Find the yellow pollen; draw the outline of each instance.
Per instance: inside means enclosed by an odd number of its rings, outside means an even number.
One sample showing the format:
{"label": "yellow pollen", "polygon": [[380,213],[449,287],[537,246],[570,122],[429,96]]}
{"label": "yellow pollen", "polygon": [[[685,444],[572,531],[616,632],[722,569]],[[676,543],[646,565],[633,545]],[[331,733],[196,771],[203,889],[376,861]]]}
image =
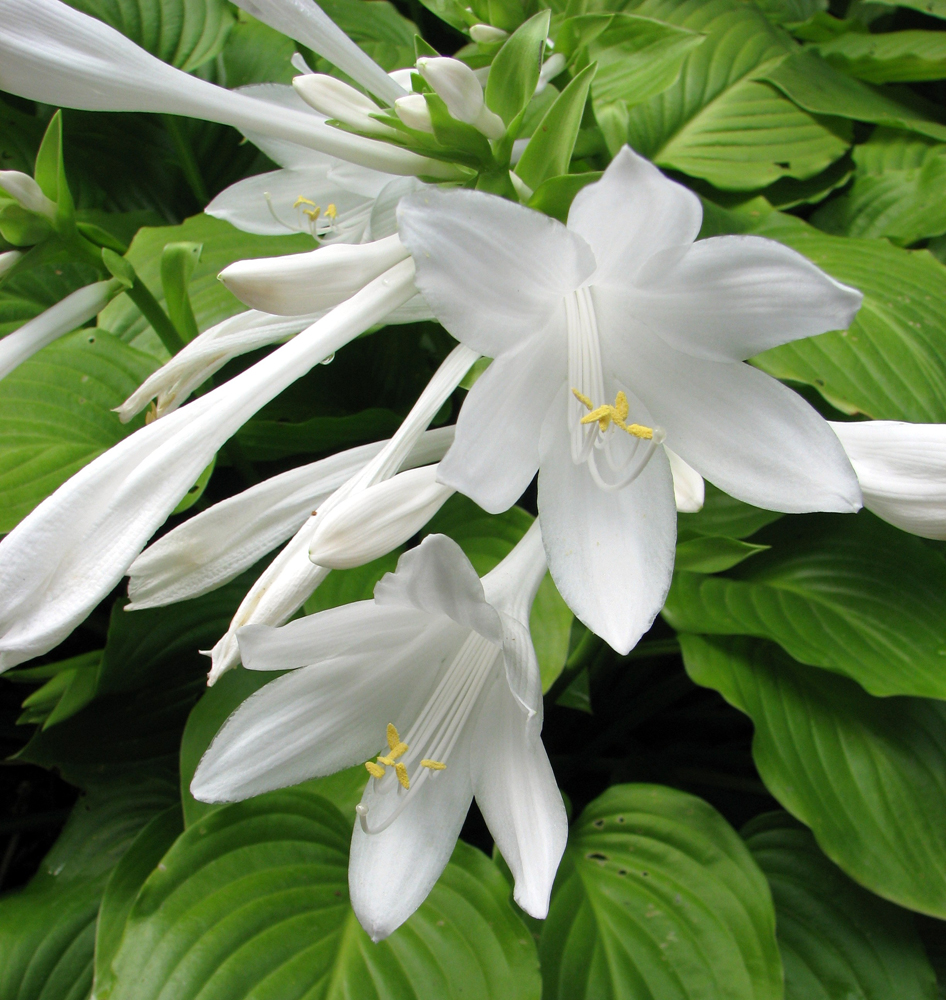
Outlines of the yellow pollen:
{"label": "yellow pollen", "polygon": [[335,203],[330,203],[326,209],[325,214],[326,218],[334,220],[337,216],[337,209]]}
{"label": "yellow pollen", "polygon": [[378,756],[377,759],[378,763],[385,766],[391,767],[395,766],[395,760],[390,756]]}
{"label": "yellow pollen", "polygon": [[395,766],[395,771],[397,779],[401,786],[406,789],[409,789],[410,783],[406,767],[403,763],[398,762]]}
{"label": "yellow pollen", "polygon": [[300,195],[293,204],[293,208],[297,208],[303,205],[307,205],[317,209],[320,207],[316,203],[309,199],[305,197]]}
{"label": "yellow pollen", "polygon": [[623,391],[618,391],[614,404],[607,404],[594,408],[591,401],[577,390],[573,388],[572,392],[579,401],[591,411],[579,420],[582,425],[597,422],[601,432],[606,431],[612,422],[618,427],[635,437],[648,440],[653,438],[653,428],[635,423],[629,424],[625,422],[629,412],[627,397]]}
{"label": "yellow pollen", "polygon": [[371,761],[367,761],[365,766],[371,776],[377,779],[379,779],[383,777],[385,773],[384,767]]}
{"label": "yellow pollen", "polygon": [[420,760],[420,765],[433,771],[441,771],[446,769],[446,764],[435,760],[427,759]]}
{"label": "yellow pollen", "polygon": [[386,732],[386,737],[390,751],[391,758],[395,759],[407,751],[409,747],[401,741],[397,730],[394,725],[389,723]]}

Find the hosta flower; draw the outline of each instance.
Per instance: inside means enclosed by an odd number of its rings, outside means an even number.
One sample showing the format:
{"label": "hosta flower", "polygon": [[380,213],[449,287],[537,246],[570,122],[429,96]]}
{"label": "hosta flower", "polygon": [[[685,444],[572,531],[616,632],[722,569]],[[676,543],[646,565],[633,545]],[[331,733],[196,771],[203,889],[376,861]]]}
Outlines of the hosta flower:
{"label": "hosta flower", "polygon": [[372,600],[335,608],[276,629],[256,626],[242,630],[239,637],[244,664],[251,669],[292,671],[262,688],[231,716],[202,759],[190,789],[204,801],[233,801],[363,762],[370,775],[353,832],[349,875],[352,903],[359,920],[375,941],[385,937],[402,924],[427,896],[449,859],[473,796],[515,878],[515,901],[532,916],[543,918],[567,833],[565,810],[541,740],[542,706],[539,672],[527,624],[532,600],[545,571],[545,558],[536,523],[511,554],[481,581],[455,541],[435,534],[400,558],[396,572],[383,577]]}
{"label": "hosta flower", "polygon": [[897,421],[870,420],[830,424],[841,441],[858,477],[866,507],[880,517],[901,529],[926,538],[946,540],[946,424],[916,424]]}
{"label": "hosta flower", "polygon": [[861,301],[860,293],[833,280],[800,255],[773,240],[731,235],[695,242],[702,216],[698,198],[625,147],[597,182],[582,189],[571,206],[567,225],[485,192],[429,188],[400,202],[399,235],[415,257],[418,288],[441,323],[463,343],[495,359],[467,397],[458,420],[456,442],[440,465],[440,478],[493,513],[511,506],[539,469],[538,505],[551,571],[560,591],[579,618],[621,652],[630,649],[663,605],[672,567],[676,519],[670,469],[661,441],[694,470],[733,496],[755,505],[783,511],[856,511],[861,501],[856,476],[832,429],[798,394],[741,361],[769,347],[849,324]]}

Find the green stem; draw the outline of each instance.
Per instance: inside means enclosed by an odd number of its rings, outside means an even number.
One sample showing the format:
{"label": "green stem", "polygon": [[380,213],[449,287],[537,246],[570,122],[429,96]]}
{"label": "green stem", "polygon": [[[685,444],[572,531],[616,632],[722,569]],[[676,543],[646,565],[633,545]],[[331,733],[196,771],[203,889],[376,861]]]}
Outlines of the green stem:
{"label": "green stem", "polygon": [[131,288],[125,289],[128,295],[155,330],[168,352],[173,356],[184,347],[184,341],[165,312],[141,279],[136,275]]}
{"label": "green stem", "polygon": [[189,140],[185,134],[177,117],[165,114],[161,116],[171,139],[178,157],[178,161],[190,189],[202,206],[206,205],[210,199],[208,194]]}

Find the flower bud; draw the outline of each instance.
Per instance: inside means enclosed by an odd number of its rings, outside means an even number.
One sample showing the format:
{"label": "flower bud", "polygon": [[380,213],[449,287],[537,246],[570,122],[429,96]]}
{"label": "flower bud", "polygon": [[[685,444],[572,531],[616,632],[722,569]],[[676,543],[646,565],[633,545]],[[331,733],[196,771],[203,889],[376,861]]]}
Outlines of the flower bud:
{"label": "flower bud", "polygon": [[566,63],[566,57],[560,53],[555,53],[547,59],[541,68],[539,78],[535,92],[537,94],[542,92],[551,80],[560,74],[564,70]]}
{"label": "flower bud", "polygon": [[45,217],[51,221],[55,219],[57,209],[56,204],[45,195],[36,181],[27,174],[12,170],[0,170],[0,187],[26,210]]}
{"label": "flower bud", "polygon": [[473,70],[459,60],[449,57],[423,58],[417,60],[418,70],[424,79],[444,101],[451,116],[476,128],[490,139],[500,139],[505,133],[505,127],[501,119],[485,106],[482,87]]}
{"label": "flower bud", "polygon": [[362,565],[390,552],[418,532],[453,493],[453,489],[436,481],[437,465],[430,465],[397,474],[392,478],[354,493],[329,510],[318,523],[310,542],[309,555],[311,561],[326,568],[345,569]]}
{"label": "flower bud", "polygon": [[13,268],[23,255],[20,251],[11,250],[6,252],[0,253],[0,280]]}
{"label": "flower bud", "polygon": [[374,101],[346,83],[326,74],[313,73],[298,76],[293,79],[293,87],[303,100],[317,111],[361,131],[381,135],[391,135],[395,131],[369,116],[382,110]]}
{"label": "flower bud", "polygon": [[433,133],[433,128],[429,111],[423,94],[411,94],[397,100],[394,105],[395,111],[402,122],[409,127],[422,132]]}
{"label": "flower bud", "polygon": [[472,40],[479,44],[492,44],[501,42],[508,38],[508,32],[500,28],[484,24],[476,24],[471,27],[469,33]]}

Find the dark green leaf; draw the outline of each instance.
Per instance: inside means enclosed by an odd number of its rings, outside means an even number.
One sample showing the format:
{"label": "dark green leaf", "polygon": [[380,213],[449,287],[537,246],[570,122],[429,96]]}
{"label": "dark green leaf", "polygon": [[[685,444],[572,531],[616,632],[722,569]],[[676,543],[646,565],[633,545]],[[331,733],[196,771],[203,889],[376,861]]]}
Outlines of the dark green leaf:
{"label": "dark green leaf", "polygon": [[757,553],[768,550],[769,546],[752,544],[724,536],[698,535],[691,538],[678,539],[675,560],[675,568],[679,571],[687,571],[697,573],[719,573],[731,568]]}
{"label": "dark green leaf", "polygon": [[376,62],[387,71],[414,65],[414,38],[418,30],[411,21],[401,15],[393,4],[382,0],[325,0],[319,4],[334,22]]}
{"label": "dark green leaf", "polygon": [[822,57],[837,68],[856,78],[875,84],[942,79],[946,74],[946,34],[934,31],[909,30],[877,34],[849,33],[819,44],[817,48]]}
{"label": "dark green leaf", "polygon": [[679,514],[679,531],[684,534],[692,532],[710,536],[723,536],[739,539],[749,537],[766,525],[780,519],[783,515],[777,512],[757,508],[737,500],[707,482],[705,486],[705,501],[702,509],[696,513]]}

